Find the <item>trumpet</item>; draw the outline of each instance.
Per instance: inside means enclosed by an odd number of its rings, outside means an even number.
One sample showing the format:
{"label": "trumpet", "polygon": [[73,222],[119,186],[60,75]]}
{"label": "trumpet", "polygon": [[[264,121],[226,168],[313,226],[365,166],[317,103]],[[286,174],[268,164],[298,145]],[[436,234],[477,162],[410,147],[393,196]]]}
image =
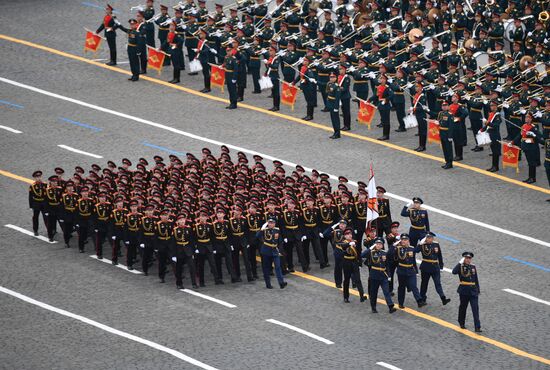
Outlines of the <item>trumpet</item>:
{"label": "trumpet", "polygon": [[134,6],[130,8],[130,11],[144,11],[145,9],[145,5],[140,5],[142,4],[135,6]]}
{"label": "trumpet", "polygon": [[458,49],[457,52],[458,55],[461,56],[465,55],[466,51],[467,50],[463,47],[462,47]]}
{"label": "trumpet", "polygon": [[145,23],[152,23],[157,21],[162,15],[162,13],[159,13],[157,14],[148,20],[145,21]]}

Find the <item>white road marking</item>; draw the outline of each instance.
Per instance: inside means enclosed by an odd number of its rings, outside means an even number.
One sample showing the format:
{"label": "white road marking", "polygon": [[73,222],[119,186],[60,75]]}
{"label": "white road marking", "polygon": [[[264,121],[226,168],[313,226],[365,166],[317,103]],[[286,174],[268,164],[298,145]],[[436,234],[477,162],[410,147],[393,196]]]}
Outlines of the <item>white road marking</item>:
{"label": "white road marking", "polygon": [[377,362],[376,364],[380,366],[384,367],[388,369],[395,370],[401,370],[401,369],[397,367],[387,363],[383,362]]}
{"label": "white road marking", "polygon": [[[452,273],[452,270],[448,268],[444,267],[442,270],[449,273]],[[418,259],[415,261],[419,264],[423,263],[422,262],[422,260]]]}
{"label": "white road marking", "polygon": [[[141,118],[120,112],[54,93],[28,85],[4,78],[0,76],[0,81],[48,96],[73,103],[99,111],[127,119],[174,133],[180,135],[219,146],[224,145],[236,151],[241,151],[252,155],[257,154],[262,156],[267,160],[279,160],[284,164],[291,167],[296,167],[295,163],[281,159],[262,153],[197,135],[165,125]],[[433,212],[487,229],[494,231],[550,248],[550,242],[548,242],[525,235],[496,226],[462,216],[424,204],[424,208]],[[390,197],[408,203],[410,198],[391,193],[385,193]],[[353,186],[357,186],[357,182],[353,181],[347,183]],[[338,177],[334,175],[328,175],[333,179],[337,181]],[[303,167],[306,171],[311,172],[312,168]]]}
{"label": "white road marking", "polygon": [[507,289],[502,289],[503,291],[516,295],[523,297],[530,300],[550,306],[550,302],[535,297],[518,291],[506,288]]}
{"label": "white road marking", "polygon": [[18,231],[22,233],[33,237],[34,238],[44,241],[48,243],[53,244],[57,243],[57,241],[50,242],[48,238],[44,236],[40,235],[39,236],[35,236],[33,232],[17,226],[10,224],[6,224],[5,227]]}
{"label": "white road marking", "polygon": [[188,289],[180,289],[180,291],[186,293],[205,299],[219,304],[229,308],[236,308],[237,306],[227,302],[207,295]]}
{"label": "white road marking", "polygon": [[0,291],[13,297],[55,313],[68,317],[110,333],[145,345],[157,350],[161,351],[186,362],[206,370],[218,370],[213,367],[188,356],[180,352],[143,338],[137,336],[108,326],[88,318],[50,305],[34,299],[4,287],[0,285]]}
{"label": "white road marking", "polygon": [[[136,274],[142,274],[142,272],[134,269],[135,270],[128,270],[127,266],[120,264],[118,264],[114,266],[117,267],[131,273]],[[112,261],[103,257],[102,259],[98,259],[96,255],[90,255],[89,257],[93,258],[99,261],[112,265]]]}
{"label": "white road marking", "polygon": [[71,151],[76,153],[86,155],[95,158],[99,159],[103,158],[102,156],[95,154],[83,151],[66,145],[60,144],[62,145],[58,145],[58,147]]}
{"label": "white road marking", "polygon": [[334,342],[307,331],[304,330],[289,324],[273,319],[266,319],[266,321],[271,323],[285,327],[289,329],[305,335],[312,338],[322,342],[328,345],[333,344],[334,344]]}
{"label": "white road marking", "polygon": [[23,132],[18,130],[17,130],[10,127],[5,126],[1,125],[0,124],[0,129],[3,129],[10,132],[17,134],[21,134]]}

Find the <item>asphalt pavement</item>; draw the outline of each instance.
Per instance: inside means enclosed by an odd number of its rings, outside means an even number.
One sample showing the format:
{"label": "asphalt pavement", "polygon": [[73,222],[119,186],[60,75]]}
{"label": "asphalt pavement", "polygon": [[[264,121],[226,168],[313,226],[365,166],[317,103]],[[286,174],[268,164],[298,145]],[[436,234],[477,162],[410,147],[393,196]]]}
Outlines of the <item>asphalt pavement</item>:
{"label": "asphalt pavement", "polygon": [[[353,134],[336,141],[328,140],[330,121],[328,115],[317,111],[313,125],[299,120],[305,108],[300,100],[294,112],[284,106],[280,115],[267,114],[270,103],[266,91],[258,96],[244,94],[247,106],[231,112],[224,109],[226,103],[153,81],[128,82],[124,74],[63,55],[0,38],[2,61],[0,69],[0,124],[13,130],[1,129],[0,224],[0,286],[36,300],[174,350],[218,369],[357,368],[381,368],[380,361],[404,369],[460,369],[467,365],[493,369],[543,369],[550,363],[548,316],[550,308],[550,272],[547,188],[542,170],[535,188],[516,183],[525,177],[525,164],[518,175],[511,168],[500,172],[507,178],[493,177],[482,172],[491,163],[487,153],[466,153],[465,161],[471,168],[440,169],[440,148],[432,143],[427,156],[419,156],[399,148],[414,148],[417,139],[412,132],[393,134],[389,147],[365,139],[379,136],[379,129],[368,130],[352,122]],[[287,289],[267,291],[261,282],[214,286],[210,280],[199,292],[237,307],[230,308],[205,298],[178,291],[170,274],[166,284],[159,284],[154,269],[148,278],[95,260],[90,246],[84,255],[59,243],[51,244],[3,225],[31,230],[31,216],[27,202],[27,184],[15,175],[28,179],[36,168],[49,173],[58,166],[68,169],[129,157],[133,162],[143,156],[196,153],[206,146],[219,154],[219,143],[231,144],[233,156],[241,148],[336,175],[344,175],[354,181],[367,180],[372,162],[377,182],[392,192],[392,213],[406,231],[407,221],[398,215],[406,200],[420,195],[430,208],[430,223],[442,245],[446,268],[453,268],[464,250],[473,250],[480,275],[482,336],[456,328],[458,301],[456,276],[442,271],[443,290],[453,301],[444,308],[430,285],[428,306],[418,310],[411,296],[407,298],[407,310],[390,315],[381,303],[378,314],[370,314],[370,307],[353,296],[351,304],[343,304],[341,294],[332,284],[332,270],[315,267],[310,273],[290,275]],[[0,362],[4,368],[61,369],[193,368],[197,365],[154,347],[0,292]],[[101,18],[101,2],[58,1],[49,3],[28,0],[0,4],[3,19],[0,34],[23,40],[82,57],[83,27],[95,29]],[[200,91],[202,77],[183,75],[182,87]],[[329,340],[331,345],[267,320],[278,320]],[[131,2],[114,1],[120,20],[128,19]],[[125,60],[123,33],[118,36],[119,58]],[[170,68],[159,77],[151,71],[148,77],[169,80]],[[25,27],[30,16],[39,27]],[[89,154],[73,152],[58,145],[65,145]],[[210,96],[227,98],[216,90]],[[467,328],[474,329],[469,312]],[[362,271],[365,286],[367,270]],[[105,57],[105,49],[96,58]]]}

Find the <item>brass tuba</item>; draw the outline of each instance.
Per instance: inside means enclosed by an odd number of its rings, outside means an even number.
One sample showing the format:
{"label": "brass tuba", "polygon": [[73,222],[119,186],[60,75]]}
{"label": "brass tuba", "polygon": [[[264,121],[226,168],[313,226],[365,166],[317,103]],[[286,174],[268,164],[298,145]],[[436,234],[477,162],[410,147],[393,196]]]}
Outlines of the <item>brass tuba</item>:
{"label": "brass tuba", "polygon": [[546,23],[550,18],[550,13],[547,11],[541,11],[543,12],[539,13],[538,20],[544,24],[546,25]]}

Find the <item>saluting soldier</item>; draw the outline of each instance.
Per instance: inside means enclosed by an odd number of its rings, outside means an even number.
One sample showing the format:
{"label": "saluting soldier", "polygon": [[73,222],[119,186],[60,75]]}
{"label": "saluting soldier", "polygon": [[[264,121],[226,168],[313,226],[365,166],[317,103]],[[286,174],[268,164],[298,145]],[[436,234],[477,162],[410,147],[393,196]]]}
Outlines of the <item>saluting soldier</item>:
{"label": "saluting soldier", "polygon": [[388,284],[388,258],[387,254],[384,250],[384,240],[379,237],[374,240],[374,248],[368,250],[365,263],[369,268],[369,276],[370,286],[369,295],[372,313],[377,313],[377,300],[379,288],[381,288],[387,304],[389,308],[389,313],[393,313],[396,311],[391,296]]}
{"label": "saluting soldier", "polygon": [[395,252],[395,257],[397,264],[397,273],[399,285],[398,288],[398,302],[400,308],[404,308],[405,295],[406,291],[412,291],[414,297],[417,302],[419,308],[425,306],[426,304],[422,299],[418,290],[417,283],[417,270],[415,256],[415,248],[410,245],[409,234],[401,234],[400,239]]}
{"label": "saluting soldier", "polygon": [[440,244],[434,240],[435,234],[429,231],[426,236],[420,241],[416,249],[416,252],[420,252],[422,257],[422,261],[420,265],[421,277],[421,282],[420,295],[423,301],[426,302],[427,298],[426,294],[430,278],[433,279],[436,291],[440,297],[443,305],[445,305],[452,300],[445,296],[440,280],[440,270],[442,270],[444,266]]}
{"label": "saluting soldier", "polygon": [[279,247],[281,243],[281,232],[276,226],[276,220],[272,219],[268,219],[266,227],[259,231],[258,231],[256,236],[261,244],[260,252],[262,259],[262,266],[264,279],[267,289],[272,289],[271,281],[270,277],[272,266],[274,266],[276,275],[280,288],[284,289],[288,283],[284,281],[281,267]]}
{"label": "saluting soldier", "polygon": [[46,184],[42,180],[43,171],[37,170],[32,175],[34,181],[29,188],[29,206],[33,211],[32,223],[34,235],[38,237],[39,219],[39,214],[42,213],[43,220],[44,222],[44,226],[48,229],[47,224],[48,220],[46,215],[47,211],[46,188],[47,188]]}
{"label": "saluting soldier", "polygon": [[414,197],[411,202],[404,206],[401,212],[401,217],[409,217],[411,224],[408,235],[407,236],[410,240],[410,245],[415,246],[417,245],[417,241],[423,238],[430,229],[428,214],[427,210],[420,208],[424,201],[418,197]]}
{"label": "saluting soldier", "polygon": [[465,324],[466,314],[466,310],[470,304],[474,318],[475,332],[482,333],[479,317],[478,297],[480,293],[480,289],[477,270],[476,266],[471,263],[474,254],[471,252],[463,252],[461,261],[453,268],[452,273],[459,276],[460,283],[457,291],[460,297],[460,304],[459,308],[458,321],[462,329],[466,328]]}
{"label": "saluting soldier", "polygon": [[116,34],[117,23],[116,18],[113,14],[113,7],[109,4],[107,4],[105,10],[105,15],[102,22],[96,31],[96,34],[99,34],[104,29],[104,34],[108,44],[110,55],[110,60],[105,65],[113,66],[117,64]]}

